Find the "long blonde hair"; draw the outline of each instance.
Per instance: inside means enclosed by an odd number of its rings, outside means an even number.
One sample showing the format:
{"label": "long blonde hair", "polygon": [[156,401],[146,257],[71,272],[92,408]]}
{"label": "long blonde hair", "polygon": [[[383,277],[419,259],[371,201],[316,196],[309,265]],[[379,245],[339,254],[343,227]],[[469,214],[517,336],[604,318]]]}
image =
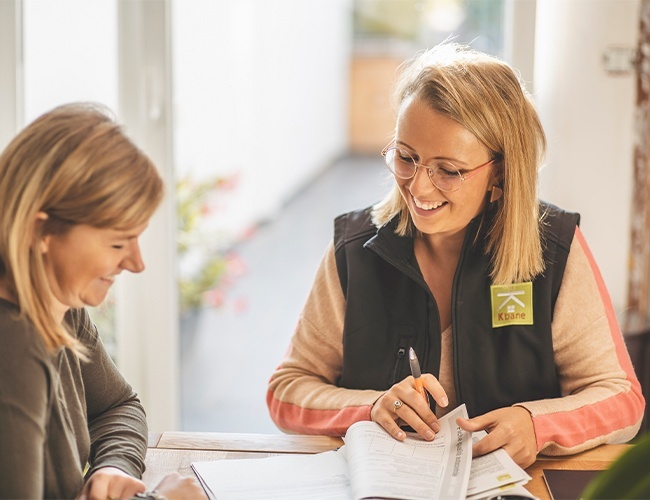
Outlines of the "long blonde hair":
{"label": "long blonde hair", "polygon": [[[2,202],[0,213],[0,278],[18,304],[22,315],[28,318],[36,327],[48,349],[53,350],[64,345],[78,350],[78,342],[52,317],[50,301],[51,290],[44,266],[43,255],[37,242],[46,234],[63,234],[74,225],[84,224],[99,228],[130,229],[147,222],[161,201],[163,194],[163,182],[151,160],[127,138],[108,110],[98,105],[86,103],[74,103],[55,108],[36,119],[15,137],[0,156],[0,198]],[[43,225],[36,225],[38,212],[45,212],[48,216]]]}
{"label": "long blonde hair", "polygon": [[[496,215],[488,232],[486,249],[491,257],[491,277],[494,284],[506,284],[527,281],[542,273],[544,269],[538,197],[538,169],[545,153],[546,139],[540,120],[528,93],[511,67],[497,58],[460,44],[445,42],[416,56],[402,65],[394,90],[394,100],[397,108],[409,97],[416,97],[429,105],[434,110],[458,122],[473,134],[491,153],[497,167],[497,181],[504,194],[497,202]],[[396,233],[402,235],[413,234],[414,228],[408,209],[396,185],[388,195],[373,207],[372,215],[374,222],[379,228],[395,217],[399,217]]]}

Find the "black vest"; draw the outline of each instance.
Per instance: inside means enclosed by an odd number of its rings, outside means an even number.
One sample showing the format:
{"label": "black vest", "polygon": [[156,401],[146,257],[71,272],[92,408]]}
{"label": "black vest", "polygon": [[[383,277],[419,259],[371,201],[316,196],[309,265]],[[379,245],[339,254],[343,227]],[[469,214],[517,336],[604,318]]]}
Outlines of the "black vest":
{"label": "black vest", "polygon": [[[533,281],[534,325],[512,325],[493,328],[489,272],[489,258],[484,249],[484,236],[476,237],[477,231],[490,225],[482,215],[473,220],[468,228],[453,283],[452,298],[453,366],[457,403],[465,403],[470,417],[519,402],[561,397],[553,354],[551,322],[569,251],[580,216],[543,203],[540,210],[546,213],[543,234],[545,272]],[[419,269],[413,250],[413,238],[394,234],[396,219],[378,230],[370,220],[369,209],[347,213],[336,218],[334,240],[337,268],[346,303],[343,337],[343,367],[337,385],[344,388],[384,390],[409,375],[408,348],[413,347],[418,355],[422,371],[438,375],[440,366],[441,330],[437,305]]]}

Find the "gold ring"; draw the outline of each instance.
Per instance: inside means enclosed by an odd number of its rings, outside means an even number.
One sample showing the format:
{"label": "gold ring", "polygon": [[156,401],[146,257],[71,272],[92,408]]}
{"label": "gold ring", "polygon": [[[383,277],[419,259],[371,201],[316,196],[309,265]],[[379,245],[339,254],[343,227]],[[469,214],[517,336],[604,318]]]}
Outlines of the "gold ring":
{"label": "gold ring", "polygon": [[395,400],[393,404],[393,411],[395,412],[403,406],[403,403],[399,400]]}

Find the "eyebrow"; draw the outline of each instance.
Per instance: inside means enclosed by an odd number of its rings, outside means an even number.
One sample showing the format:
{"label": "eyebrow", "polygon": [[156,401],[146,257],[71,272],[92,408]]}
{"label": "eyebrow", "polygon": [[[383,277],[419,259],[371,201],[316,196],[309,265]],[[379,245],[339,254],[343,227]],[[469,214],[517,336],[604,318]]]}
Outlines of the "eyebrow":
{"label": "eyebrow", "polygon": [[[140,235],[136,233],[128,232],[124,232],[121,234],[113,234],[110,239],[119,240],[130,240],[137,239]],[[116,230],[117,233],[120,230]]]}
{"label": "eyebrow", "polygon": [[[439,157],[435,157],[431,159],[431,161],[438,160],[442,160],[447,161],[451,163],[455,166],[459,168],[459,170],[465,170],[458,165],[459,164],[465,166],[469,166],[468,162],[462,160],[458,158],[441,156]],[[419,159],[420,156],[413,147],[402,141],[396,139],[395,142],[396,145],[404,146],[415,154]]]}

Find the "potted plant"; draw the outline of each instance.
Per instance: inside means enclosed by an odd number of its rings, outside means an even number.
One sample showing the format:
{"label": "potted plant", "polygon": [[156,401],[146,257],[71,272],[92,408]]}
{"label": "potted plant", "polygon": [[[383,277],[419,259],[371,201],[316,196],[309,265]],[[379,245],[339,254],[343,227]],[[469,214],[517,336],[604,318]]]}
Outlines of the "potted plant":
{"label": "potted plant", "polygon": [[187,175],[176,182],[177,240],[179,307],[182,323],[192,323],[196,318],[200,310],[206,307],[220,307],[226,298],[228,287],[232,285],[234,278],[243,272],[244,267],[242,261],[232,248],[232,237],[217,227],[215,214],[218,210],[218,204],[225,193],[233,189],[236,183],[236,177],[213,176],[198,181]]}
{"label": "potted plant", "polygon": [[615,460],[609,468],[596,476],[588,485],[579,498],[584,499],[650,499],[650,433],[644,433],[632,447],[624,452],[619,458]]}

